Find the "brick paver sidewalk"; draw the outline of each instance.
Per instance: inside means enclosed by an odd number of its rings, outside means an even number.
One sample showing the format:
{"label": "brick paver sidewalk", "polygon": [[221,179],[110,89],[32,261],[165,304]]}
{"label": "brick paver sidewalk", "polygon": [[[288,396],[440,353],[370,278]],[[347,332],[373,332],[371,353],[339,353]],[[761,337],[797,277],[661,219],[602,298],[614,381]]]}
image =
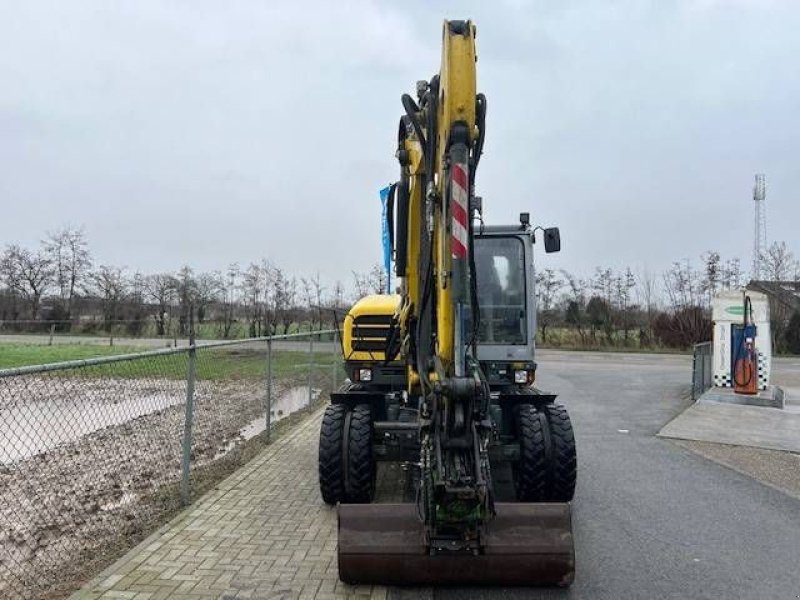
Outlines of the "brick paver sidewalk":
{"label": "brick paver sidewalk", "polygon": [[322,414],[319,410],[202,498],[134,549],[75,594],[73,598],[149,598],[153,599],[180,598],[314,598],[319,600],[355,596],[386,598],[385,588],[345,585],[338,581],[336,559],[336,513],[320,501],[317,479],[317,450],[319,426]]}

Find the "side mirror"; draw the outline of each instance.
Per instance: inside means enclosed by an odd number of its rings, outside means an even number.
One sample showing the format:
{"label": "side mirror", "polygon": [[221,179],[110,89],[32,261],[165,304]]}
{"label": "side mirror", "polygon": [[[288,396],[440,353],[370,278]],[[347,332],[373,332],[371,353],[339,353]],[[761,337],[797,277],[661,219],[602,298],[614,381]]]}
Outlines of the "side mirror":
{"label": "side mirror", "polygon": [[543,229],[545,252],[550,253],[559,252],[561,248],[560,239],[560,232],[558,227],[549,228]]}

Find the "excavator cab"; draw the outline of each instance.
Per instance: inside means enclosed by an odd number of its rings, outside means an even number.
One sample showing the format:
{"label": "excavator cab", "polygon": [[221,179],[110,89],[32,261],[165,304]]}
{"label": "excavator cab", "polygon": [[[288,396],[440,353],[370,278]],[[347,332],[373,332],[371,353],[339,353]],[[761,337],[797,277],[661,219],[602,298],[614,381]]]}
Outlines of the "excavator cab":
{"label": "excavator cab", "polygon": [[[474,242],[478,303],[480,315],[477,337],[477,356],[484,374],[492,388],[500,389],[511,386],[530,386],[535,380],[535,334],[536,328],[535,277],[533,257],[533,246],[535,242],[535,231],[529,227],[527,213],[523,213],[517,226],[483,226],[476,234]],[[546,245],[548,239],[559,239],[558,247],[550,245],[549,252],[560,251],[560,236],[557,228],[549,228],[550,236],[544,235]]]}

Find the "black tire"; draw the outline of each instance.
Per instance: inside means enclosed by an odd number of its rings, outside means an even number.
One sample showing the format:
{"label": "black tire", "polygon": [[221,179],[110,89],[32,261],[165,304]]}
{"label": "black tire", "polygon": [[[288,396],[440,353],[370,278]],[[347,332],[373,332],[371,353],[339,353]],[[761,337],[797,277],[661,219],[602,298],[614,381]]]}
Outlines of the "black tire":
{"label": "black tire", "polygon": [[343,439],[345,416],[348,408],[344,405],[331,405],[326,408],[321,425],[319,447],[319,477],[320,491],[324,502],[330,505],[334,505],[344,499]]}
{"label": "black tire", "polygon": [[577,455],[574,434],[570,419],[566,409],[563,405],[547,404],[543,408],[549,427],[551,447],[550,456],[551,465],[548,486],[548,500],[555,502],[568,502],[573,499],[576,485],[577,471]]}
{"label": "black tire", "polygon": [[517,406],[516,421],[516,427],[520,450],[519,462],[512,466],[514,482],[517,499],[524,502],[541,502],[546,501],[547,497],[548,482],[546,429],[547,423],[532,404],[521,404]]}
{"label": "black tire", "polygon": [[373,430],[371,410],[369,405],[365,404],[355,405],[350,414],[347,442],[348,446],[346,491],[345,495],[348,502],[355,503],[368,503],[372,501],[375,493],[376,467],[373,455]]}

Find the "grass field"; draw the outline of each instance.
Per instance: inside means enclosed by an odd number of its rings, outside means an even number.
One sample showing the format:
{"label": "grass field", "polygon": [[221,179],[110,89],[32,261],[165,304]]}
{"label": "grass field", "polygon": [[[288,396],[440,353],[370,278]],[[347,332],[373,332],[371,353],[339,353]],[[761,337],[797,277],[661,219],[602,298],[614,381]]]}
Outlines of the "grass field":
{"label": "grass field", "polygon": [[0,343],[0,368],[8,368],[73,360],[132,353],[147,349],[142,347],[130,346],[107,346],[95,345],[69,344],[48,346],[31,344],[11,343]]}
{"label": "grass field", "polygon": [[[197,375],[199,380],[254,379],[266,379],[266,349],[256,347],[237,346],[214,349],[197,348]],[[133,353],[143,350],[134,346],[117,346],[113,347],[73,344],[50,346],[19,344],[0,344],[0,369]],[[188,352],[153,356],[138,359],[63,371],[71,376],[133,378],[152,378],[185,379],[187,372]],[[272,356],[272,372],[274,377],[299,376],[307,372],[311,363],[307,351],[273,351]],[[319,352],[314,354],[313,369],[332,374],[334,365],[340,362],[339,356],[331,352]],[[342,371],[338,376],[345,377]]]}

